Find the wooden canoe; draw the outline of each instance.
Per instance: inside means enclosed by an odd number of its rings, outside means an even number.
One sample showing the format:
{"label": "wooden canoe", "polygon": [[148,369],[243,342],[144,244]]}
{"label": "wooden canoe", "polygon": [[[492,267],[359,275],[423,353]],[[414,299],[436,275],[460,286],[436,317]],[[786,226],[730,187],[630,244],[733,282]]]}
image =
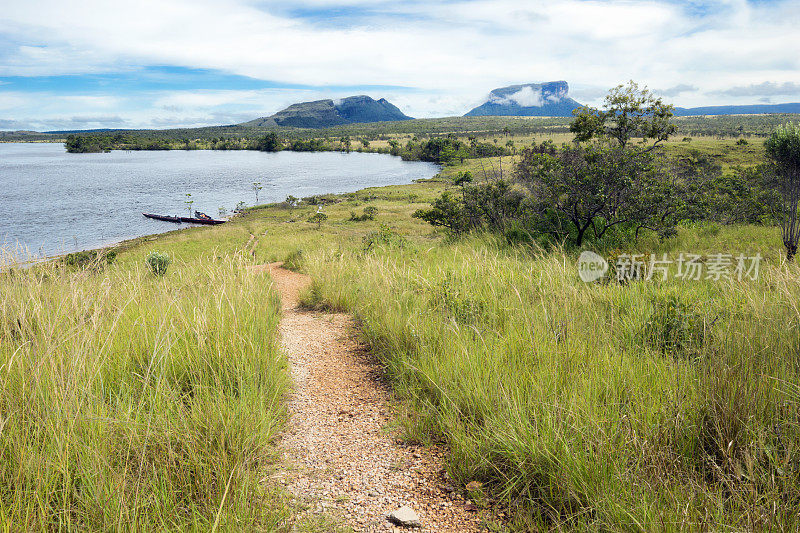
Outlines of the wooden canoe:
{"label": "wooden canoe", "polygon": [[141,213],[146,217],[152,219],[170,222],[175,223],[181,223],[181,218],[176,216],[161,215],[149,213]]}

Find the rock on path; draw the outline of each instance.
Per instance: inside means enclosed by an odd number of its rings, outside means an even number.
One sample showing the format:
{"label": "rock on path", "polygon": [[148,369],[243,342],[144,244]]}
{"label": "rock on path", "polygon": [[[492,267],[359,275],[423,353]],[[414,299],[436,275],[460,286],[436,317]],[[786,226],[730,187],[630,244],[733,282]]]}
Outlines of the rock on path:
{"label": "rock on path", "polygon": [[288,430],[282,439],[282,448],[292,468],[283,481],[291,493],[307,507],[306,513],[324,513],[338,518],[357,531],[387,531],[397,527],[389,519],[390,514],[406,506],[418,517],[422,531],[451,532],[479,531],[481,519],[449,485],[443,467],[443,451],[435,448],[404,446],[384,430],[391,419],[387,405],[388,393],[381,380],[381,368],[357,341],[352,317],[346,314],[328,314],[298,309],[298,293],[311,281],[307,276],[282,269],[279,262],[254,269],[270,272],[282,297],[283,315],[279,327],[282,345],[290,361],[294,387],[288,406],[291,415]]}

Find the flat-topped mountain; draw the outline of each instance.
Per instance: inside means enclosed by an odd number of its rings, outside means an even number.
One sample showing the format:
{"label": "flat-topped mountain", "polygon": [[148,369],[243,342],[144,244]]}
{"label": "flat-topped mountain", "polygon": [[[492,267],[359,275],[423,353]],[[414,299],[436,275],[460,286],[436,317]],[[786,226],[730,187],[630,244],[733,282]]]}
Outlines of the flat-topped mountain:
{"label": "flat-topped mountain", "polygon": [[548,116],[553,117],[572,116],[572,110],[583,106],[568,96],[569,87],[567,81],[554,81],[538,84],[526,84],[509,86],[492,90],[486,102],[470,111],[464,116]]}
{"label": "flat-topped mountain", "polygon": [[336,100],[328,99],[294,104],[270,117],[260,118],[243,124],[243,125],[261,127],[273,125],[306,128],[320,128],[355,123],[361,123],[408,120],[412,119],[395,106],[383,98],[377,100],[365,95],[359,95]]}

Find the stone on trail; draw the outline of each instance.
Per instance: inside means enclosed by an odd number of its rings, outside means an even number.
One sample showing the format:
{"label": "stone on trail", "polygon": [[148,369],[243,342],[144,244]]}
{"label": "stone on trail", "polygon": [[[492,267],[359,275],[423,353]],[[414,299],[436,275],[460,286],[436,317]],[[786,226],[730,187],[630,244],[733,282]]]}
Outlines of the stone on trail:
{"label": "stone on trail", "polygon": [[420,527],[421,523],[420,518],[414,510],[407,506],[402,506],[402,507],[392,512],[389,516],[389,520],[394,523],[406,527]]}
{"label": "stone on trail", "polygon": [[472,492],[477,491],[481,489],[483,484],[481,482],[477,481],[472,481],[468,483],[467,483],[466,487],[465,487],[467,491]]}

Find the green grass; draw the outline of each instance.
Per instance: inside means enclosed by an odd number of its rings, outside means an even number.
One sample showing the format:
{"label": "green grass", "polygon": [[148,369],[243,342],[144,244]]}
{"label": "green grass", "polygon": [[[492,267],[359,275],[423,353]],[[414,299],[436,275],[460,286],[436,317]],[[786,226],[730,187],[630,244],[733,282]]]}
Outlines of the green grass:
{"label": "green grass", "polygon": [[[728,529],[797,527],[800,424],[798,412],[798,308],[800,271],[770,261],[758,282],[652,282],[586,285],[578,279],[574,256],[559,252],[530,254],[508,249],[487,236],[431,247],[384,248],[372,252],[320,253],[305,256],[306,269],[318,283],[307,297],[355,312],[363,324],[364,334],[384,362],[396,391],[408,404],[407,437],[424,442],[441,441],[450,446],[450,473],[462,483],[480,479],[494,499],[516,510],[514,525],[522,529],[566,527],[589,530]],[[760,232],[765,241],[774,232]]]}
{"label": "green grass", "polygon": [[145,252],[135,248],[119,263],[101,271],[75,270],[55,263],[0,273],[0,524],[19,530],[283,530],[291,517],[286,499],[266,478],[278,460],[272,441],[284,424],[285,412],[281,401],[287,386],[286,363],[275,342],[279,304],[269,277],[248,273],[240,255],[207,256],[201,261],[176,258],[163,277],[155,277],[144,264]]}
{"label": "green grass", "polygon": [[[317,207],[258,206],[220,227],[197,228],[137,239],[118,246],[116,263],[96,272],[50,264],[0,275],[0,524],[22,524],[19,529],[195,529],[244,530],[327,529],[327,518],[296,525],[291,501],[268,481],[270,472],[279,467],[271,439],[282,429],[287,372],[274,338],[279,307],[268,277],[246,274],[246,266],[291,258],[291,268],[309,273],[314,281],[305,303],[354,312],[387,370],[406,415],[401,418],[406,438],[422,442],[443,441],[449,448],[448,469],[458,482],[483,481],[487,501],[510,509],[514,529],[573,528],[581,530],[792,529],[797,526],[800,433],[798,269],[782,264],[779,233],[776,228],[706,224],[678,228],[678,235],[663,242],[647,235],[627,251],[641,253],[759,253],[766,259],[758,282],[652,282],[585,284],[578,279],[574,253],[513,248],[491,236],[477,235],[454,242],[410,215],[440,194],[455,173],[468,168],[478,177],[500,167],[499,157],[444,168],[439,178],[409,185],[367,189],[337,197],[320,228],[306,221]],[[730,165],[756,163],[755,144],[727,147],[730,141],[703,139],[691,142]],[[174,259],[163,279],[152,275],[143,262],[151,251],[166,252]],[[378,209],[374,221],[348,220],[369,205]],[[511,157],[502,159],[504,171],[511,170]]]}

